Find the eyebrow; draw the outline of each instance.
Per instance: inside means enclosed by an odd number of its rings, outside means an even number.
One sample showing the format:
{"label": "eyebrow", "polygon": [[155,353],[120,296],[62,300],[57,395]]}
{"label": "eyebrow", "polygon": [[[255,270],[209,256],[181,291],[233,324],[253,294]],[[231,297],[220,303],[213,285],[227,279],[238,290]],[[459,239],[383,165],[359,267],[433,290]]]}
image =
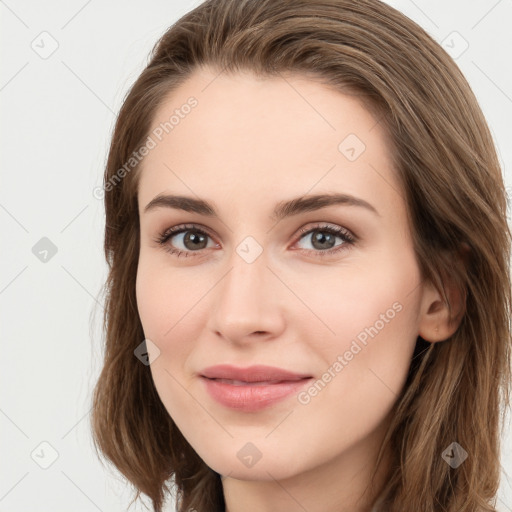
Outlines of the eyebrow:
{"label": "eyebrow", "polygon": [[[287,217],[293,216],[298,214],[317,210],[335,205],[342,205],[362,207],[380,216],[375,207],[363,199],[347,194],[332,193],[334,194],[323,194],[304,196],[277,203],[270,218],[274,221],[279,221]],[[161,207],[177,209],[212,217],[219,218],[218,213],[213,205],[205,200],[186,196],[162,194],[159,194],[144,207],[144,213]]]}

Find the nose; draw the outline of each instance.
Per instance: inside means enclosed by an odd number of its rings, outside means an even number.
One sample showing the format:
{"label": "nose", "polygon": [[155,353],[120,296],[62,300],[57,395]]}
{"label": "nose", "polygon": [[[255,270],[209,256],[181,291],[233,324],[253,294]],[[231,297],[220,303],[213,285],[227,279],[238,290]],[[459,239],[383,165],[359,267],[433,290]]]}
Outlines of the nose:
{"label": "nose", "polygon": [[212,291],[212,309],[208,324],[209,329],[217,335],[234,344],[242,345],[258,340],[275,338],[279,336],[284,329],[284,306],[286,299],[284,286],[268,266],[263,252],[252,264],[245,261],[235,253],[230,260],[230,268],[217,285]]}

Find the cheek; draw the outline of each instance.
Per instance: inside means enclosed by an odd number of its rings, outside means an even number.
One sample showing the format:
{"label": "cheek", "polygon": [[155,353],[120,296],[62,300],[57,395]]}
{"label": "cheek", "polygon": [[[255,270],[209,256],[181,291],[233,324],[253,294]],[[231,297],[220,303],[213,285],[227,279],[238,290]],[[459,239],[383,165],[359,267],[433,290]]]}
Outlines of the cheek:
{"label": "cheek", "polygon": [[173,327],[184,313],[183,308],[187,298],[191,293],[189,287],[184,286],[178,281],[179,273],[172,273],[160,263],[158,259],[145,254],[145,250],[142,250],[137,272],[136,289],[137,307],[146,337],[161,340],[168,338],[172,332]]}
{"label": "cheek", "polygon": [[400,340],[409,341],[417,336],[415,332],[419,305],[417,293],[413,293],[420,279],[414,256],[412,252],[406,257],[373,258],[372,264],[347,265],[339,268],[327,267],[316,271],[313,278],[295,282],[294,288],[298,296],[303,298],[311,313],[295,316],[302,329],[310,333],[303,339],[316,340],[316,349],[330,356],[349,350],[354,339],[363,347],[371,345],[400,348]]}
{"label": "cheek", "polygon": [[211,285],[203,282],[192,268],[187,272],[182,272],[170,269],[168,264],[160,263],[157,258],[146,257],[142,256],[139,261],[136,284],[137,306],[145,337],[153,341],[158,347],[160,351],[160,357],[151,364],[151,371],[164,370],[174,373],[184,373],[188,356],[195,349],[193,341],[200,338],[201,325],[200,318],[204,318],[206,301],[202,300]]}
{"label": "cheek", "polygon": [[189,321],[191,317],[186,314],[197,300],[192,289],[179,282],[179,273],[171,272],[151,259],[140,257],[136,283],[137,306],[145,337],[155,343],[159,350],[159,354],[149,366],[158,396],[171,416],[181,418],[194,417],[198,414],[191,406],[190,397],[184,390],[189,384],[183,372],[185,364],[194,347],[189,341],[197,337],[193,330],[198,323]]}

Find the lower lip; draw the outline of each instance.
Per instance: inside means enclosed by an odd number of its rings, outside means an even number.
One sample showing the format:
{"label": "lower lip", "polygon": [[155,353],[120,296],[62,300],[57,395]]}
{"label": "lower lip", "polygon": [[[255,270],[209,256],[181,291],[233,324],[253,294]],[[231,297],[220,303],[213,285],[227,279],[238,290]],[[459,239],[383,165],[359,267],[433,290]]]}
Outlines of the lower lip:
{"label": "lower lip", "polygon": [[241,411],[249,412],[261,410],[284,399],[297,392],[311,380],[311,378],[307,378],[295,381],[284,381],[276,384],[260,385],[236,385],[201,377],[201,379],[205,382],[206,388],[211,397],[224,406]]}

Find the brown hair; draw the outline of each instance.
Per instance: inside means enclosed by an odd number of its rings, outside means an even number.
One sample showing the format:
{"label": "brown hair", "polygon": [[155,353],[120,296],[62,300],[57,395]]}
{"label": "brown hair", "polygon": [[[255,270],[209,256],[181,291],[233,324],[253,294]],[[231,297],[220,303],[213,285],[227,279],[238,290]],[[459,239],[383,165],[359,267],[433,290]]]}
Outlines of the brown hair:
{"label": "brown hair", "polygon": [[[148,368],[134,356],[134,349],[145,339],[136,304],[135,286],[139,246],[137,191],[138,165],[112,186],[112,180],[148,136],[155,112],[164,99],[202,65],[226,74],[249,70],[260,77],[273,77],[288,72],[317,79],[343,93],[358,94],[384,125],[393,147],[394,161],[409,214],[415,249],[423,278],[432,281],[448,303],[442,276],[450,276],[465,298],[466,311],[456,332],[443,343],[427,343],[419,337],[406,384],[394,407],[391,424],[383,444],[392,447],[394,458],[379,498],[386,512],[493,511],[500,477],[500,420],[510,402],[511,369],[510,314],[510,234],[506,216],[507,205],[502,175],[491,134],[473,92],[453,60],[424,30],[400,12],[377,0],[207,0],[175,22],[156,45],[149,63],[126,96],[115,126],[104,177],[106,221],[104,247],[109,269],[103,325],[106,337],[104,365],[93,395],[92,429],[95,446],[136,487],[136,500],[143,493],[151,498],[155,512],[160,512],[167,492],[176,488],[179,511],[218,512],[225,509],[220,475],[207,466],[183,437],[159,399]],[[468,458],[455,470],[440,455],[454,441],[468,453]],[[464,258],[459,256],[463,247],[469,249]]]}

